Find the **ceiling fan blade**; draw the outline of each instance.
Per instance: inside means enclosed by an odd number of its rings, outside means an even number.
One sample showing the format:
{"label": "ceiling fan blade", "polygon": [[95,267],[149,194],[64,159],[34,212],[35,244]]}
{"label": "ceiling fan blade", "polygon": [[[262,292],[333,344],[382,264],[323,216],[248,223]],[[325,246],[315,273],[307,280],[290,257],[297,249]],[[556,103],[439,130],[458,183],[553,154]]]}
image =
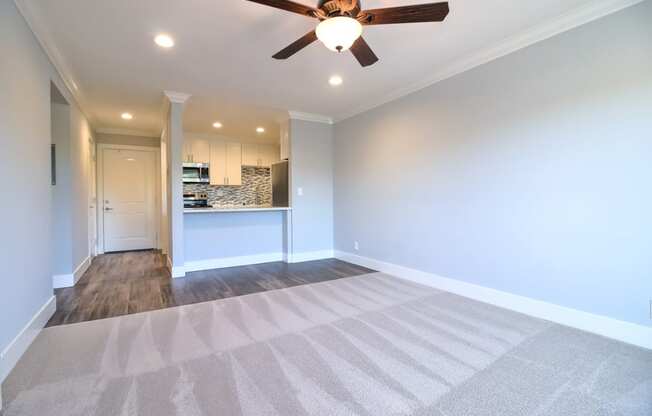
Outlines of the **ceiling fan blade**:
{"label": "ceiling fan blade", "polygon": [[361,66],[366,67],[372,65],[378,61],[379,59],[372,50],[363,38],[364,37],[359,37],[350,49],[352,53],[359,62]]}
{"label": "ceiling fan blade", "polygon": [[439,2],[426,4],[396,7],[366,10],[363,12],[365,16],[361,23],[369,25],[429,22],[439,22],[444,20],[449,12],[449,6],[448,2]]}
{"label": "ceiling fan blade", "polygon": [[317,40],[317,36],[314,30],[313,30],[274,55],[273,54],[273,58],[281,60],[286,59],[293,55],[299,51],[312,43]]}
{"label": "ceiling fan blade", "polygon": [[316,11],[314,8],[288,0],[247,0],[256,3],[261,4],[280,9],[300,14],[308,16],[313,17]]}

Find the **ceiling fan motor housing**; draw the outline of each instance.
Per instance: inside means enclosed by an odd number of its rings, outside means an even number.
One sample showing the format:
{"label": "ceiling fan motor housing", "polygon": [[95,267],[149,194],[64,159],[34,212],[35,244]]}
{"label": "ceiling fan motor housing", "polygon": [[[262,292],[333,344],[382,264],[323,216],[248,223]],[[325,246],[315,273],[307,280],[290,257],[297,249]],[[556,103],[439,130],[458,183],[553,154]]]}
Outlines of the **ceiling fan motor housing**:
{"label": "ceiling fan motor housing", "polygon": [[320,0],[318,6],[319,9],[324,12],[325,15],[329,17],[340,16],[357,17],[361,10],[360,4],[359,0]]}

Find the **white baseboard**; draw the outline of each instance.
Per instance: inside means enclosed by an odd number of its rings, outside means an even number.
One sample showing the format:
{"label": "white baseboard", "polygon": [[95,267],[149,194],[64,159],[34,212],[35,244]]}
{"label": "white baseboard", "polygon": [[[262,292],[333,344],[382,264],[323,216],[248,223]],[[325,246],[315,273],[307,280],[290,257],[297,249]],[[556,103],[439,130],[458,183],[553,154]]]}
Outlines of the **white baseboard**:
{"label": "white baseboard", "polygon": [[4,381],[21,357],[48,321],[56,311],[56,297],[52,296],[36,313],[28,323],[11,342],[0,354],[0,384]]}
{"label": "white baseboard", "polygon": [[176,278],[185,277],[186,273],[185,267],[184,266],[180,266],[174,267],[172,263],[172,260],[169,254],[166,254],[167,267],[170,272],[172,278]]}
{"label": "white baseboard", "polygon": [[188,272],[223,268],[272,262],[283,261],[283,253],[267,253],[263,254],[222,258],[210,259],[194,261],[185,262],[185,271]]}
{"label": "white baseboard", "polygon": [[71,287],[75,285],[81,278],[90,266],[93,257],[87,256],[78,266],[72,274],[53,275],[53,289]]}
{"label": "white baseboard", "polygon": [[333,258],[335,254],[333,250],[322,250],[320,251],[304,252],[288,254],[283,260],[288,263],[295,263]]}
{"label": "white baseboard", "polygon": [[345,252],[335,251],[335,257],[339,259],[390,274],[395,276],[483,302],[491,304],[535,317],[596,334],[652,350],[652,328],[569,308],[554,304],[453,279],[448,278],[394,264]]}
{"label": "white baseboard", "polygon": [[[334,252],[331,250],[325,250],[319,251],[290,254],[280,252],[278,253],[266,253],[262,254],[200,260],[185,262],[184,268],[173,268],[168,258],[168,266],[171,271],[175,269],[183,269],[183,273],[197,271],[223,268],[282,261],[289,263],[294,263],[324,259],[334,257]],[[174,272],[172,277],[177,277]]]}

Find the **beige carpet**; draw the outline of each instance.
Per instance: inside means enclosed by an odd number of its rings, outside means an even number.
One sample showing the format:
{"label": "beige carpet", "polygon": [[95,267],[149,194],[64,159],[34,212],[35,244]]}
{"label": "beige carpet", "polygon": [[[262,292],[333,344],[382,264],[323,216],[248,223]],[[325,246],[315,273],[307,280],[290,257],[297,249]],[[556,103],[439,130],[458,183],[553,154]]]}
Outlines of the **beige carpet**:
{"label": "beige carpet", "polygon": [[652,415],[652,352],[636,348],[376,273],[362,276],[145,313],[46,329],[42,332],[3,386],[6,415],[111,415],[206,415],[229,416],[359,415],[364,416],[394,415],[471,416]]}

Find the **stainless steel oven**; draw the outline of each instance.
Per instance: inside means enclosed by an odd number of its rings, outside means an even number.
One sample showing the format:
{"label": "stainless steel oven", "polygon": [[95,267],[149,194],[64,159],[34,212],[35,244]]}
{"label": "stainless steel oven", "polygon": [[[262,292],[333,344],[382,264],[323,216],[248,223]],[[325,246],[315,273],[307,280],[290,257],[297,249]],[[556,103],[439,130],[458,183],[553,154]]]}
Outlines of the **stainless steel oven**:
{"label": "stainless steel oven", "polygon": [[183,183],[210,183],[209,164],[205,163],[183,163]]}

